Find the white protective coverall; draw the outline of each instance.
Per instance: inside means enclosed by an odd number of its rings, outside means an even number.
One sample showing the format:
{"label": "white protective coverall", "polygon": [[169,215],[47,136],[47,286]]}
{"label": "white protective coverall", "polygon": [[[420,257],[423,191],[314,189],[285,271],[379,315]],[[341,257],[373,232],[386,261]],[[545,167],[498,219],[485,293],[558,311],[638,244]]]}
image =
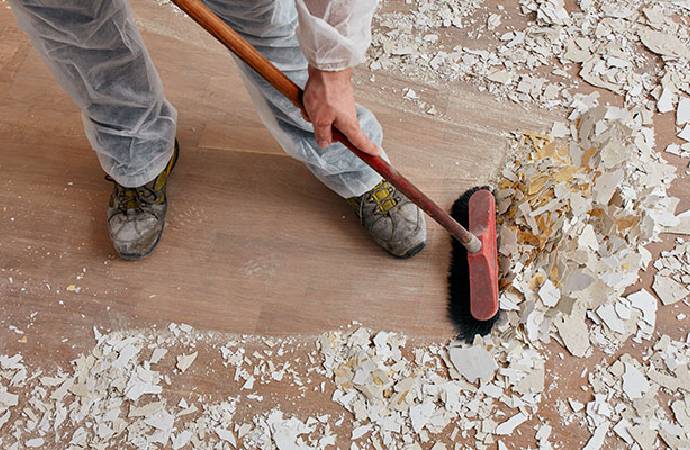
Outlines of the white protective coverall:
{"label": "white protective coverall", "polygon": [[[12,8],[21,27],[26,31],[60,83],[82,110],[85,132],[105,171],[124,187],[138,187],[155,178],[171,157],[176,130],[176,110],[165,98],[160,78],[137,29],[127,0],[11,0]],[[321,70],[340,70],[362,63],[371,40],[371,21],[378,0],[203,0],[207,5],[301,87],[307,83],[307,63]],[[342,144],[333,144],[322,150],[316,143],[311,125],[301,117],[300,111],[243,63],[239,63],[245,82],[263,122],[288,154],[304,163],[316,177],[342,197],[360,196],[380,182],[380,176],[353,155]],[[379,147],[382,141],[381,126],[369,110],[358,105],[357,114],[364,133]]]}

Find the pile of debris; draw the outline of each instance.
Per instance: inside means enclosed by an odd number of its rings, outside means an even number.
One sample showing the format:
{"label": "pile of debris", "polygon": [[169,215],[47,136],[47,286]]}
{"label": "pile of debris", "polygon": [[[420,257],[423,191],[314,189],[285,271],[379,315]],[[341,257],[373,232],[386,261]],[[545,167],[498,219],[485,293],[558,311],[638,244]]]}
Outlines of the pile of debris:
{"label": "pile of debris", "polygon": [[[485,347],[479,338],[472,347],[464,348],[452,342],[449,346],[431,345],[427,348],[418,347],[405,352],[405,336],[386,332],[373,333],[368,329],[360,328],[353,331],[324,333],[319,339],[319,347],[324,359],[325,376],[334,380],[336,388],[332,398],[354,416],[352,442],[363,437],[376,448],[400,448],[401,443],[410,449],[421,448],[419,444],[434,443],[434,448],[445,448],[444,442],[459,442],[474,438],[473,448],[483,448],[498,441],[503,436],[509,435],[536,412],[544,386],[544,360],[536,351],[530,350],[513,341],[498,348]],[[504,410],[514,410],[508,417]],[[495,358],[500,358],[501,368]]]}
{"label": "pile of debris", "polygon": [[[690,27],[687,2],[681,0],[667,2],[615,0],[580,0],[576,11],[565,10],[563,0],[520,0],[521,9],[513,13],[529,15],[533,20],[522,30],[507,28],[502,34],[497,31],[502,18],[509,19],[512,15],[502,6],[488,16],[483,25],[474,13],[478,10],[485,14],[476,0],[438,2],[438,7],[430,8],[427,1],[412,2],[411,12],[382,12],[375,18],[376,31],[368,66],[375,71],[399,72],[411,79],[441,85],[454,80],[464,80],[498,96],[518,102],[538,103],[549,108],[570,105],[581,80],[624,97],[626,106],[637,105],[664,113],[672,111],[683,91],[690,94]],[[480,39],[485,33],[499,40],[487,48],[477,48],[470,43]],[[573,68],[579,65],[579,78]],[[452,45],[461,40],[466,45]]]}
{"label": "pile of debris", "polygon": [[[624,354],[610,366],[606,364],[601,365],[589,377],[589,382],[593,389],[594,398],[582,412],[586,414],[586,421],[593,434],[587,448],[600,448],[609,428],[628,445],[638,445],[642,449],[660,448],[657,442],[657,436],[670,448],[676,450],[690,447],[690,371],[687,364],[690,359],[690,342],[674,341],[664,334],[644,356],[641,360],[637,360],[628,354]],[[668,401],[662,404],[659,400],[660,396],[669,397]],[[668,412],[668,406],[675,419],[671,418]]]}
{"label": "pile of debris", "polygon": [[[659,259],[655,260],[653,265],[657,270],[652,287],[663,305],[671,305],[683,300],[687,306],[690,299],[690,262],[690,243],[686,242],[681,238],[678,238],[676,247],[667,251],[662,251]],[[686,316],[683,314],[678,314],[678,320],[683,320]]]}
{"label": "pile of debris", "polygon": [[[76,359],[70,369],[48,374],[25,366],[20,354],[0,357],[0,446],[10,450],[68,445],[74,448],[111,448],[125,445],[143,449],[158,446],[207,449],[228,448],[292,449],[327,448],[339,442],[359,442],[364,449],[370,444],[377,448],[420,448],[417,444],[437,440],[434,449],[445,449],[445,443],[476,438],[478,448],[510,433],[534,413],[544,386],[544,360],[537,352],[526,350],[514,342],[503,347],[501,369],[489,348],[464,348],[440,345],[418,345],[408,350],[405,336],[355,327],[327,333],[308,341],[247,336],[229,338],[194,331],[190,326],[171,324],[171,333],[131,331],[102,334],[95,330],[96,344],[91,352]],[[262,402],[256,388],[267,383],[281,384],[280,392],[299,396],[307,389],[319,393],[322,405],[328,405],[328,395],[345,409],[338,415],[315,411],[305,420],[284,413],[276,406],[248,416],[237,413],[244,402]],[[227,368],[228,391],[238,393],[218,402],[208,401],[201,392],[173,401],[181,374],[203,370],[204,366],[195,366],[201,347],[217,349],[209,358],[223,362]],[[291,377],[277,375],[268,368],[277,366],[281,356],[310,361],[306,366],[295,366]],[[516,411],[510,417],[497,409],[499,405]],[[256,386],[245,378],[248,372],[257,378]],[[281,403],[271,398],[271,406]]]}
{"label": "pile of debris", "polygon": [[[269,347],[262,336],[229,337],[194,332],[191,327],[179,337],[169,333],[132,331],[97,335],[98,342],[91,352],[75,360],[71,369],[48,374],[26,367],[20,355],[0,357],[0,445],[5,449],[50,448],[58,444],[79,448],[111,448],[124,445],[143,449],[161,446],[176,449],[193,448],[324,449],[350,441],[352,448],[421,449],[422,443],[443,450],[452,442],[455,449],[500,446],[520,425],[537,418],[545,384],[557,382],[546,377],[544,356],[514,339],[495,344],[477,338],[472,346],[408,344],[404,335],[353,326],[306,341],[271,338]],[[560,403],[564,420],[585,422],[593,434],[587,449],[599,448],[609,428],[628,443],[636,442],[644,449],[656,447],[657,435],[673,449],[686,447],[690,401],[690,337],[683,343],[663,335],[639,362],[626,354],[610,366],[604,363],[588,376],[594,398],[586,406],[572,399]],[[281,411],[279,398],[274,398],[256,413],[239,413],[243,403],[257,401],[256,387],[247,388],[244,379],[227,374],[225,392],[250,392],[232,395],[220,401],[209,401],[203,393],[186,392],[186,397],[174,401],[182,372],[198,372],[218,361],[227,362],[230,369],[253,364],[247,354],[259,354],[267,366],[280,347],[286,356],[302,356],[311,363],[296,369],[298,377],[269,381],[280,385],[281,396],[307,388],[323,397],[305,420]],[[550,449],[551,424],[540,419],[534,430],[540,449]],[[209,362],[200,366],[191,356],[201,344],[217,350],[202,357]],[[344,408],[342,414],[327,414],[328,397]],[[675,420],[667,412],[660,398],[667,398]]]}
{"label": "pile of debris", "polygon": [[[23,363],[21,355],[0,356],[0,443],[3,449],[50,448],[60,445],[75,448],[113,448],[125,445],[145,449],[160,445],[175,449],[190,448],[206,449],[235,448],[241,441],[246,448],[323,448],[335,442],[336,435],[330,431],[329,416],[323,415],[304,422],[295,417],[285,417],[277,408],[253,416],[248,423],[237,421],[235,415],[242,396],[238,395],[216,403],[204,401],[202,395],[172,403],[169,398],[177,378],[192,367],[200,352],[192,351],[200,343],[216,343],[211,335],[194,331],[190,326],[170,324],[171,333],[147,332],[119,332],[103,335],[95,329],[96,344],[91,352],[76,359],[72,368],[47,375],[40,370],[32,371]],[[302,348],[290,339],[280,340],[276,349],[266,344],[270,339],[245,336],[228,342],[258,342],[268,366],[272,365],[271,354],[281,348],[291,352]],[[273,373],[273,379],[295,387],[295,382]],[[247,401],[261,401],[250,387]],[[216,356],[226,360],[227,342]],[[258,368],[254,373],[258,375],[266,371]],[[248,358],[242,357],[246,364],[252,363]],[[312,342],[310,349],[317,355]]]}
{"label": "pile of debris", "polygon": [[[519,326],[524,329],[525,341],[538,348],[553,337],[561,341],[574,356],[586,357],[592,343],[612,354],[633,333],[637,341],[649,338],[654,328],[656,300],[643,290],[624,298],[623,291],[637,281],[639,271],[647,268],[653,258],[644,246],[656,240],[665,227],[677,220],[674,211],[679,199],[667,196],[667,187],[674,178],[676,170],[653,151],[654,139],[650,116],[643,110],[635,112],[613,107],[598,107],[583,111],[594,104],[588,100],[573,112],[575,121],[569,126],[555,123],[553,133],[560,136],[571,135],[570,141],[554,141],[550,136],[532,135],[523,136],[513,160],[504,170],[498,186],[498,209],[504,288],[501,298],[501,308],[507,310],[509,328]],[[587,333],[586,316],[594,322],[592,333]]]}

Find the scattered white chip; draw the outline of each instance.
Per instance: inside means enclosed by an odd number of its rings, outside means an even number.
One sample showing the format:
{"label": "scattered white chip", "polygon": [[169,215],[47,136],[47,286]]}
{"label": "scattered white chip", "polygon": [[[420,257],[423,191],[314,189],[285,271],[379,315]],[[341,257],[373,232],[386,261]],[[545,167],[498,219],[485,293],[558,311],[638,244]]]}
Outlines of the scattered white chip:
{"label": "scattered white chip", "polygon": [[253,376],[249,376],[245,381],[244,385],[243,385],[242,389],[249,390],[253,389],[254,383],[255,383],[255,379]]}
{"label": "scattered white chip", "polygon": [[192,364],[198,356],[198,352],[196,351],[188,355],[184,354],[177,356],[176,361],[176,366],[181,372],[185,372]]}
{"label": "scattered white chip", "polygon": [[17,406],[19,397],[18,395],[9,393],[10,392],[0,392],[0,405],[4,406],[5,407],[10,407]]}
{"label": "scattered white chip", "polygon": [[542,286],[538,292],[538,294],[542,301],[544,305],[548,307],[552,307],[556,305],[559,301],[561,297],[561,293],[560,289],[556,288],[551,280],[547,279]]}
{"label": "scattered white chip", "polygon": [[645,392],[649,389],[649,384],[643,373],[630,362],[624,362],[625,368],[623,376],[623,389],[628,397],[631,399],[641,398]]}
{"label": "scattered white chip", "polygon": [[687,124],[690,124],[690,97],[682,97],[678,103],[676,119],[676,124],[680,126]]}
{"label": "scattered white chip", "polygon": [[563,138],[570,135],[570,127],[564,123],[560,122],[554,122],[551,131],[551,135],[555,138]]}
{"label": "scattered white chip", "polygon": [[173,450],[178,450],[184,447],[190,442],[193,435],[191,431],[187,430],[184,430],[174,437],[172,444]]}
{"label": "scattered white chip", "polygon": [[609,426],[609,422],[604,422],[597,426],[594,433],[583,449],[584,450],[599,450],[602,446],[604,442]]}
{"label": "scattered white chip", "polygon": [[487,79],[491,81],[503,84],[507,84],[514,78],[514,74],[512,72],[504,70],[493,72],[487,75]]}
{"label": "scattered white chip", "polygon": [[653,285],[652,287],[655,293],[657,294],[663,305],[670,305],[686,298],[690,295],[690,291],[680,283],[671,278],[660,274],[655,274]]}
{"label": "scattered white chip", "polygon": [[666,56],[675,57],[683,57],[688,60],[690,60],[690,48],[675,35],[669,34],[647,28],[641,30],[639,34],[643,44],[652,52]]}
{"label": "scattered white chip", "polygon": [[45,443],[44,439],[40,438],[29,439],[25,444],[27,448],[38,448],[44,445],[44,441]]}
{"label": "scattered white chip", "polygon": [[690,124],[686,124],[681,132],[679,132],[677,136],[684,140],[688,142],[690,142]]}
{"label": "scattered white chip", "polygon": [[161,361],[167,353],[167,349],[161,348],[155,348],[153,352],[151,357],[149,361],[151,364],[155,364]]}
{"label": "scattered white chip", "polygon": [[596,234],[592,225],[588,223],[584,228],[581,233],[578,242],[579,248],[583,249],[587,249],[597,252],[599,249],[599,245]]}
{"label": "scattered white chip", "polygon": [[674,91],[668,88],[664,88],[659,99],[657,103],[657,107],[660,113],[665,113],[669,112],[673,110],[673,101],[675,96]]}
{"label": "scattered white chip", "polygon": [[456,370],[465,378],[471,382],[479,380],[484,381],[489,381],[492,377],[498,367],[494,357],[486,350],[480,346],[462,347],[452,346],[449,348],[450,358]]}
{"label": "scattered white chip", "polygon": [[233,432],[229,430],[225,429],[219,427],[215,429],[216,434],[217,434],[221,441],[224,441],[229,443],[234,446],[237,446],[237,443],[236,438]]}
{"label": "scattered white chip", "polygon": [[651,325],[655,325],[656,311],[658,306],[656,298],[644,289],[640,289],[640,290],[628,296],[627,298],[631,303],[632,307],[642,311],[644,321]]}
{"label": "scattered white chip", "polygon": [[492,30],[497,28],[501,23],[501,16],[496,14],[490,14],[487,20],[487,26],[489,30]]}
{"label": "scattered white chip", "polygon": [[622,334],[625,332],[625,325],[624,321],[620,318],[615,309],[613,305],[608,304],[599,306],[596,310],[597,315],[604,321],[608,328],[617,333]]}
{"label": "scattered white chip", "polygon": [[512,434],[516,427],[528,420],[528,416],[521,412],[511,417],[506,421],[496,426],[495,434],[500,435],[505,435]]}
{"label": "scattered white chip", "polygon": [[676,155],[681,155],[682,152],[680,144],[672,143],[666,147],[665,152]]}
{"label": "scattered white chip", "polygon": [[405,93],[404,97],[407,99],[409,99],[413,100],[418,98],[416,91],[408,88]]}

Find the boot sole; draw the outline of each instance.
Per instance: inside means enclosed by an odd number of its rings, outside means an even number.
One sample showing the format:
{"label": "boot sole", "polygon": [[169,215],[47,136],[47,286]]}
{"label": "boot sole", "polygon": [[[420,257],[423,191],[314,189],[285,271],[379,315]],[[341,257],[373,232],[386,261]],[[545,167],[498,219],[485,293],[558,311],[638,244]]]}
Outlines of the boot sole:
{"label": "boot sole", "polygon": [[411,258],[419,253],[425,248],[426,244],[425,242],[422,242],[403,255],[394,255],[397,259],[401,259],[402,260]]}

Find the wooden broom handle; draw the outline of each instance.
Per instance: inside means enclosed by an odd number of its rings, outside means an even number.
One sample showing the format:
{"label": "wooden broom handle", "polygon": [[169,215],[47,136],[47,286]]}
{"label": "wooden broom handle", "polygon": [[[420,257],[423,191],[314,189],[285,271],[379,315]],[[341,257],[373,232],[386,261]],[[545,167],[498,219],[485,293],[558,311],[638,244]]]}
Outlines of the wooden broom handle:
{"label": "wooden broom handle", "polygon": [[[225,46],[252,68],[277,90],[290,100],[297,107],[304,110],[302,101],[303,91],[282,72],[277,68],[242,37],[199,0],[172,0],[175,4]],[[442,226],[465,246],[469,252],[474,253],[481,249],[481,244],[478,238],[464,228],[445,211],[382,158],[363,152],[353,145],[343,133],[333,127],[333,138],[340,142],[389,182]]]}

